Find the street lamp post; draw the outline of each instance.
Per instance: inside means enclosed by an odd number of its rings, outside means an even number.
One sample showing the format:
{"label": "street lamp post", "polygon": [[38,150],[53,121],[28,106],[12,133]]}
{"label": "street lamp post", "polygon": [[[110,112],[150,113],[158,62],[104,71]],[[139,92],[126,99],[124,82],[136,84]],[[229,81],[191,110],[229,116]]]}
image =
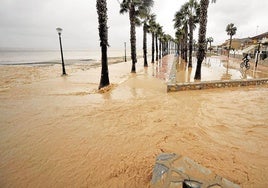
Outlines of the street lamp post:
{"label": "street lamp post", "polygon": [[67,75],[65,69],[64,60],[63,56],[62,45],[61,38],[62,28],[56,28],[57,31],[59,36],[60,48],[61,53],[62,65],[62,75]]}
{"label": "street lamp post", "polygon": [[256,68],[258,63],[260,50],[261,41],[259,41],[258,44],[258,48],[256,53],[256,57],[255,61],[256,59],[255,66]]}
{"label": "street lamp post", "polygon": [[244,43],[241,43],[241,50],[245,49],[244,48]]}
{"label": "street lamp post", "polygon": [[126,42],[124,42],[124,46],[125,54],[125,62],[127,62],[126,53]]}

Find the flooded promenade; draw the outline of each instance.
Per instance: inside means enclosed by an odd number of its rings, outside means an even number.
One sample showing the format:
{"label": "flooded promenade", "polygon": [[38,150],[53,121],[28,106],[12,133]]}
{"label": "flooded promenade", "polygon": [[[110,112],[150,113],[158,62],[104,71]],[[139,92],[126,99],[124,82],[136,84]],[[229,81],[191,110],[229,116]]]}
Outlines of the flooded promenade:
{"label": "flooded promenade", "polygon": [[167,85],[167,90],[170,91],[196,90],[203,89],[220,88],[233,87],[237,87],[253,85],[260,85],[268,83],[268,65],[259,64],[256,68],[255,62],[249,62],[249,67],[247,70],[242,63],[242,60],[232,58],[228,58],[223,56],[213,56],[205,58],[205,59],[202,65],[201,74],[201,80],[195,80],[194,78],[197,58],[193,58],[193,67],[188,67],[188,63],[186,63],[180,58],[176,58],[173,62],[171,67]]}
{"label": "flooded promenade", "polygon": [[[170,62],[174,60],[174,56],[166,56],[161,62],[151,65],[147,68],[143,68],[143,63],[140,59],[137,64],[137,74],[130,74],[131,62],[114,64],[109,66],[111,86],[110,90],[103,93],[97,91],[100,75],[100,67],[89,68],[85,65],[70,65],[66,67],[69,74],[66,78],[60,76],[60,65],[39,66],[1,66],[0,119],[0,187],[149,187],[156,156],[162,153],[177,153],[188,157],[221,176],[243,187],[267,187],[268,171],[268,105],[267,101],[268,91],[268,85],[177,92],[171,93],[166,93],[166,85],[167,71],[171,66]],[[211,66],[220,66],[217,60],[211,60]],[[202,72],[205,80],[206,71]]]}

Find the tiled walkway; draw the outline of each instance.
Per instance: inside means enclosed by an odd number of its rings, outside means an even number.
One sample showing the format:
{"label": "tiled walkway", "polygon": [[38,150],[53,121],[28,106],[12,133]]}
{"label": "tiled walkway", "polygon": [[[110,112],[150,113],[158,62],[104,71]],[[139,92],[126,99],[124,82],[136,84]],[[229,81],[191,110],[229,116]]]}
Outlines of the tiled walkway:
{"label": "tiled walkway", "polygon": [[200,165],[191,159],[183,156],[172,153],[172,154],[163,153],[157,156],[156,161],[154,168],[153,173],[151,184],[153,188],[174,188],[180,187],[195,188],[199,188],[203,187],[205,188],[209,187],[214,188],[239,188],[240,186],[231,182],[224,178],[219,176],[208,169]]}

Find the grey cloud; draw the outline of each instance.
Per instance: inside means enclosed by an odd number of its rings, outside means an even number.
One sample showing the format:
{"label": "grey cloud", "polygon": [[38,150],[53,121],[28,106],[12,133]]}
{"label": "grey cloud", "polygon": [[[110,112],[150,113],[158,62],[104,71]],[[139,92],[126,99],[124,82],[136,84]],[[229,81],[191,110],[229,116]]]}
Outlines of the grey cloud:
{"label": "grey cloud", "polygon": [[[65,48],[73,49],[75,48],[98,49],[99,45],[98,26],[95,0],[66,0],[62,1],[56,0],[1,0],[0,15],[0,47],[12,47],[47,48],[58,49],[57,32],[56,34],[55,27],[63,27],[63,42]],[[268,24],[266,21],[267,16],[266,9],[268,6],[268,0],[255,0],[257,1],[247,0],[240,1],[232,0],[219,0],[214,4],[210,4],[208,15],[208,25],[207,36],[213,36],[215,43],[221,43],[228,38],[225,31],[226,25],[231,22],[235,24],[238,28],[236,37],[243,37],[252,36],[256,31],[257,24],[260,33],[268,30]],[[128,14],[119,15],[119,5],[117,0],[107,0],[108,8],[109,41],[111,48],[122,48],[124,42],[129,43],[129,25]],[[165,32],[174,36],[173,21],[175,12],[180,9],[181,5],[187,1],[175,0],[155,0],[155,4],[152,11],[157,15],[157,21],[162,25]],[[137,45],[140,50],[142,43],[142,28],[137,28]],[[198,27],[195,32],[197,36]],[[150,34],[147,39],[150,40]]]}

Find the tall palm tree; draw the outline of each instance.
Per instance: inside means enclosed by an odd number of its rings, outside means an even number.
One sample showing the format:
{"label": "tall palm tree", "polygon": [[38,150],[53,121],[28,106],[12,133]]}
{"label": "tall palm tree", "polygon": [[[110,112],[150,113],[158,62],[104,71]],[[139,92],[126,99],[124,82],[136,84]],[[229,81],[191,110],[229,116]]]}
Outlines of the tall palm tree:
{"label": "tall palm tree", "polygon": [[[200,8],[199,25],[200,23],[199,30],[198,44],[197,59],[197,65],[195,74],[194,79],[199,80],[201,80],[201,67],[203,60],[205,56],[206,38],[207,17],[207,12],[209,4],[209,0],[201,0],[200,3]],[[214,2],[216,2],[216,0],[212,0],[212,4]]]}
{"label": "tall palm tree", "polygon": [[144,8],[144,12],[143,10],[140,15],[143,20],[142,22],[143,24],[143,51],[144,63],[144,67],[148,67],[147,54],[147,34],[149,31],[149,21],[153,15],[154,16],[156,15],[150,14],[150,10],[151,9],[147,8],[145,10]]}
{"label": "tall palm tree", "polygon": [[180,51],[181,49],[180,55],[183,59],[184,58],[183,55],[183,42],[184,32],[181,26],[182,26],[182,22],[183,16],[181,12],[182,11],[177,11],[175,14],[175,16],[173,20],[175,22],[174,25],[174,29],[177,29],[175,34],[177,39],[178,41],[179,39],[180,47]]}
{"label": "tall palm tree", "polygon": [[162,57],[162,46],[163,38],[164,32],[163,34],[162,26],[158,34],[159,44],[159,59],[163,58]]}
{"label": "tall palm tree", "polygon": [[170,54],[171,52],[171,43],[172,39],[171,35],[167,34],[166,37],[167,35],[167,54]]}
{"label": "tall palm tree", "polygon": [[[175,21],[174,27],[178,29],[183,29],[184,32],[183,41],[184,44],[182,50],[182,57],[187,63],[188,45],[188,35],[189,37],[189,67],[192,67],[192,61],[193,41],[193,32],[196,27],[196,25],[198,22],[199,11],[200,9],[198,2],[195,0],[189,0],[189,2],[185,3],[181,8],[175,15],[175,17],[173,21]],[[188,31],[189,29],[189,33]]]}
{"label": "tall palm tree", "polygon": [[107,58],[107,47],[109,46],[108,43],[108,35],[107,18],[108,20],[107,11],[107,5],[106,0],[97,0],[96,2],[96,6],[98,15],[99,29],[99,33],[101,50],[102,58],[101,63],[102,61],[101,77],[100,81],[99,88],[100,89],[110,84],[109,79],[108,67]]}
{"label": "tall palm tree", "polygon": [[155,40],[155,33],[156,27],[156,23],[155,19],[156,21],[156,16],[154,15],[152,15],[149,21],[149,30],[152,35],[152,46],[151,44],[152,48],[152,53],[151,51],[152,55],[152,59],[151,63],[154,63],[154,58],[155,54],[154,56],[155,48],[154,42]]}
{"label": "tall palm tree", "polygon": [[167,45],[168,41],[168,38],[167,34],[164,34],[163,37],[162,52],[162,56],[165,56],[167,54],[168,48],[168,43]]}
{"label": "tall palm tree", "polygon": [[158,44],[158,39],[160,38],[158,38],[161,33],[162,29],[162,28],[159,23],[156,24],[155,33],[155,39],[156,53],[156,61],[158,61],[159,56],[158,55],[158,51],[159,53],[158,49],[159,51]]}
{"label": "tall palm tree", "polygon": [[172,20],[175,21],[174,28],[178,30],[182,30],[183,31],[182,34],[183,34],[182,39],[181,57],[187,62],[187,52],[188,46],[187,48],[188,34],[188,22],[189,22],[187,10],[187,6],[185,3],[180,9],[177,13],[176,11],[175,18]]}
{"label": "tall palm tree", "polygon": [[184,35],[183,32],[184,34],[183,30],[182,29],[178,29],[175,34],[177,42],[178,42],[178,44],[177,51],[179,55],[179,53],[182,54],[183,53],[183,49],[182,45],[184,44],[182,44],[183,36]]}
{"label": "tall palm tree", "polygon": [[195,0],[189,0],[189,1],[187,4],[186,2],[188,15],[189,17],[189,63],[188,67],[192,67],[192,60],[193,42],[193,32],[196,27],[196,25],[198,22],[198,17],[200,13],[200,7],[197,1]]}
{"label": "tall palm tree", "polygon": [[148,26],[146,22],[147,21],[144,21],[143,26],[143,51],[144,63],[144,67],[148,67],[147,56],[147,38]]}
{"label": "tall palm tree", "polygon": [[230,35],[230,38],[228,52],[228,59],[229,57],[230,52],[232,41],[232,36],[236,34],[236,32],[237,28],[235,27],[233,23],[231,23],[227,25],[226,29],[227,35]]}
{"label": "tall palm tree", "polygon": [[132,66],[131,71],[132,73],[136,73],[136,67],[135,65],[137,61],[136,52],[136,28],[135,26],[139,19],[139,17],[141,10],[142,9],[146,7],[151,7],[153,4],[153,0],[123,0],[121,4],[120,5],[120,12],[121,14],[129,12],[130,28],[130,34],[131,52]]}
{"label": "tall palm tree", "polygon": [[183,27],[185,35],[184,38],[184,59],[187,64],[188,54],[188,20],[186,20],[185,25]]}

